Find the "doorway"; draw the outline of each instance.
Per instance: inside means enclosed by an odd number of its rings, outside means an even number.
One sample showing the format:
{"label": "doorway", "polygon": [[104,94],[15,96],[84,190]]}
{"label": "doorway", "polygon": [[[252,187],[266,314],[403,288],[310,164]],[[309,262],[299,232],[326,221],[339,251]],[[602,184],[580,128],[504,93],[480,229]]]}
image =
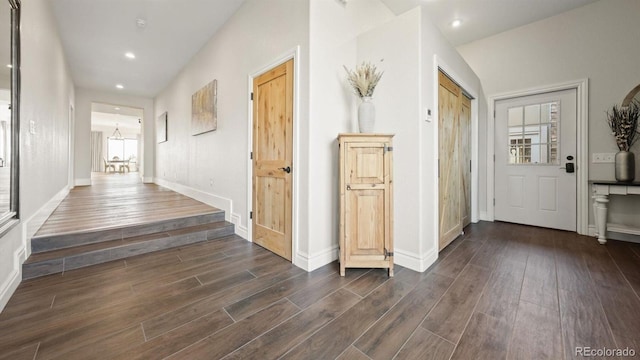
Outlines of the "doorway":
{"label": "doorway", "polygon": [[494,211],[496,220],[571,231],[577,231],[577,159],[578,154],[577,139],[577,89],[567,89],[500,100],[495,102],[495,129],[494,138],[495,160],[495,204]]}
{"label": "doorway", "polygon": [[294,59],[291,59],[253,78],[252,160],[252,236],[255,243],[290,261],[292,260],[292,221],[293,163],[293,100]]}

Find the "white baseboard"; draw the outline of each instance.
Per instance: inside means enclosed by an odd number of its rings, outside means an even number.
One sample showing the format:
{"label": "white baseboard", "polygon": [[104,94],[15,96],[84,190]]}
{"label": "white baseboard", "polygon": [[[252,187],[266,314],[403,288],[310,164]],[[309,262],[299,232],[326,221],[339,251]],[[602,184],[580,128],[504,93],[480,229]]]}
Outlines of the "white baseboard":
{"label": "white baseboard", "polygon": [[29,218],[22,223],[22,243],[26,250],[26,257],[30,256],[31,252],[30,240],[69,193],[70,190],[68,186],[58,192]]}
{"label": "white baseboard", "polygon": [[306,253],[302,252],[298,252],[295,257],[294,265],[295,265],[309,272],[321,267],[334,261],[338,258],[339,247],[337,245],[327,249],[326,249],[316,254],[310,255]]}
{"label": "white baseboard", "polygon": [[[640,243],[640,236],[636,235],[627,234],[608,231],[606,235],[607,239],[617,240],[636,243]],[[588,236],[596,237],[595,236],[595,225],[591,224],[588,227]]]}
{"label": "white baseboard", "polygon": [[22,276],[21,272],[22,264],[26,259],[25,248],[21,247],[14,252],[13,269],[10,275],[4,282],[0,287],[0,312],[2,311],[21,282]]}
{"label": "white baseboard", "polygon": [[416,254],[411,252],[407,252],[399,249],[394,249],[394,263],[418,272],[423,272],[427,269],[436,261],[438,257],[438,253],[434,250],[420,256],[416,256]]}
{"label": "white baseboard", "polygon": [[152,177],[142,177],[142,182],[145,183],[154,183],[154,178]]}
{"label": "white baseboard", "polygon": [[235,234],[245,239],[248,239],[248,230],[246,226],[242,226],[241,223],[241,216],[235,213],[231,215],[231,221],[235,226]]}
{"label": "white baseboard", "polygon": [[479,220],[484,221],[493,221],[493,219],[490,219],[487,211],[480,211],[479,214]]}
{"label": "white baseboard", "polygon": [[[157,184],[194,199],[209,205],[225,211],[225,220],[231,222],[235,225],[235,234],[245,239],[248,239],[248,232],[247,227],[241,225],[241,216],[232,212],[233,208],[233,200],[202,191],[185,185],[172,182],[159,178],[151,179]],[[143,182],[147,183],[147,178],[145,178]]]}
{"label": "white baseboard", "polygon": [[74,181],[75,186],[90,186],[91,184],[91,179],[89,178],[87,179],[75,179],[75,183]]}

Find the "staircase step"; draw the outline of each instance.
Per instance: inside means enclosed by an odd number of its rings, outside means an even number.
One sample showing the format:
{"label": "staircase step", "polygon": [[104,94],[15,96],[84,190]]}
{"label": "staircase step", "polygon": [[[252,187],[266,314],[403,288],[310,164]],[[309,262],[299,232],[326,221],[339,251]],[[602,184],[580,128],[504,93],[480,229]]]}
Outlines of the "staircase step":
{"label": "staircase step", "polygon": [[115,240],[121,240],[137,236],[165,232],[177,229],[215,222],[224,221],[225,215],[224,210],[217,210],[208,213],[185,217],[151,222],[133,225],[123,224],[116,226],[107,226],[89,231],[76,232],[50,235],[37,235],[32,238],[31,243],[31,248],[33,254],[55,250]]}
{"label": "staircase step", "polygon": [[219,238],[235,234],[234,224],[223,220],[216,222],[152,233],[127,237],[123,239],[118,239],[84,244],[77,246],[58,249],[32,254],[23,265],[23,280],[29,279],[75,269],[161,250]]}

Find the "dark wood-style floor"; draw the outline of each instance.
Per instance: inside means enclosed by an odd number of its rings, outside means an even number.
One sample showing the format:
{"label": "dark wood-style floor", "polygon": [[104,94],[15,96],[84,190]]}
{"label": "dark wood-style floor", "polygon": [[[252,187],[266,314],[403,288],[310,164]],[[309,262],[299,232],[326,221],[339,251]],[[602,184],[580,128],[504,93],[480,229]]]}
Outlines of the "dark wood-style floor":
{"label": "dark wood-style floor", "polygon": [[62,275],[23,282],[0,316],[0,359],[218,359],[394,359],[576,359],[575,347],[608,348],[631,348],[640,353],[640,245],[612,241],[602,247],[595,239],[570,233],[502,223],[481,223],[468,227],[466,233],[444,250],[436,264],[423,274],[398,267],[395,278],[388,278],[384,270],[348,269],[346,277],[340,278],[335,262],[308,274],[261,248],[236,236],[69,272]]}

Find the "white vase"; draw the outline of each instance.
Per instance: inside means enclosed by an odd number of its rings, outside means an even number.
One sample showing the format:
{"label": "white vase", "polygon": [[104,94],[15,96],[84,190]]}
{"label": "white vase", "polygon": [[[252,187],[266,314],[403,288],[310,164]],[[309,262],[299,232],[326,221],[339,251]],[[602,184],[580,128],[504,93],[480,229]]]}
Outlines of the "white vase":
{"label": "white vase", "polygon": [[362,97],[362,102],[359,106],[358,111],[358,115],[359,133],[372,133],[373,131],[375,119],[375,107],[370,97]]}

